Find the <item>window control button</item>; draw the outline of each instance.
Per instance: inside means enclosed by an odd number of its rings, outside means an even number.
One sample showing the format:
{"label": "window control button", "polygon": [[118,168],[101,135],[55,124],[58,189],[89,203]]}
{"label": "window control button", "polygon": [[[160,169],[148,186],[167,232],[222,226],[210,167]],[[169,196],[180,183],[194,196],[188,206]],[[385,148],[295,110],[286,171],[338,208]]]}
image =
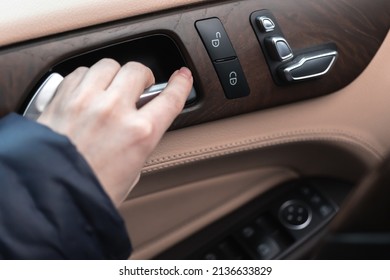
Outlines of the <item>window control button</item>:
{"label": "window control button", "polygon": [[203,257],[202,259],[207,260],[217,260],[221,258],[216,254],[217,253],[212,252],[207,252]]}
{"label": "window control button", "polygon": [[196,22],[195,25],[206,49],[211,59],[215,61],[223,59],[236,57],[236,54],[233,48],[229,38],[222,24],[218,18],[209,18],[211,19],[201,20]]}
{"label": "window control button", "polygon": [[278,244],[273,238],[269,237],[266,237],[261,240],[258,243],[255,249],[257,254],[260,259],[271,259],[275,257],[279,254],[280,250],[280,248]]}
{"label": "window control button", "polygon": [[331,207],[328,206],[328,205],[324,205],[320,207],[320,212],[323,217],[325,217],[331,213],[332,211]]}
{"label": "window control button", "polygon": [[250,91],[247,81],[238,59],[237,58],[232,60],[214,63],[214,65],[225,93],[226,98],[231,99],[243,97],[249,95]]}
{"label": "window control button", "polygon": [[255,229],[253,227],[249,226],[246,226],[248,227],[244,227],[241,231],[241,235],[245,238],[249,238],[252,237],[255,233]]}

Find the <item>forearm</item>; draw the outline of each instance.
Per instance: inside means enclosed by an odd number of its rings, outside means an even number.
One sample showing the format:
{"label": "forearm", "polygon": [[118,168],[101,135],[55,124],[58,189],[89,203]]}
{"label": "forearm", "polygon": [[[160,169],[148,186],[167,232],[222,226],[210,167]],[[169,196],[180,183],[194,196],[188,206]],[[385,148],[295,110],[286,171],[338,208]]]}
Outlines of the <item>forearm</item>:
{"label": "forearm", "polygon": [[57,134],[46,127],[13,114],[0,120],[0,178],[1,182],[0,191],[0,212],[1,216],[0,237],[0,251],[3,258],[30,259],[75,259],[128,258],[131,248],[124,224],[115,207],[86,162],[66,137]]}

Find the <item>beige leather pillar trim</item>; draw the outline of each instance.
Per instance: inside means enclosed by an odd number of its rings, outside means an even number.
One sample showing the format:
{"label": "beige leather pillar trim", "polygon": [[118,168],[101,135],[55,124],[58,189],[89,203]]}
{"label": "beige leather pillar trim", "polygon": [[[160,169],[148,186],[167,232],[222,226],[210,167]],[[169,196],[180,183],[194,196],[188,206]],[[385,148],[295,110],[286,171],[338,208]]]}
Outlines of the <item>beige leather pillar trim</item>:
{"label": "beige leather pillar trim", "polygon": [[297,174],[286,168],[259,168],[246,171],[229,174],[192,183],[130,200],[124,204],[120,210],[126,222],[131,239],[135,250],[131,257],[133,259],[146,259],[154,256],[200,229],[236,209],[250,200],[278,184],[297,177]]}
{"label": "beige leather pillar trim", "polygon": [[322,140],[348,143],[366,150],[373,154],[378,160],[390,150],[390,115],[389,111],[390,97],[390,35],[388,34],[383,44],[374,58],[367,68],[352,84],[337,92],[327,96],[306,101],[214,122],[167,133],[155,151],[146,163],[143,173],[147,173],[177,165],[184,164],[209,158],[253,149],[257,149],[290,141]]}
{"label": "beige leather pillar trim", "polygon": [[13,0],[11,1],[0,1],[0,25],[2,28],[0,39],[0,46],[4,46],[9,44],[63,32],[112,21],[163,10],[204,1],[205,0],[108,0],[35,0],[31,1],[21,0]]}

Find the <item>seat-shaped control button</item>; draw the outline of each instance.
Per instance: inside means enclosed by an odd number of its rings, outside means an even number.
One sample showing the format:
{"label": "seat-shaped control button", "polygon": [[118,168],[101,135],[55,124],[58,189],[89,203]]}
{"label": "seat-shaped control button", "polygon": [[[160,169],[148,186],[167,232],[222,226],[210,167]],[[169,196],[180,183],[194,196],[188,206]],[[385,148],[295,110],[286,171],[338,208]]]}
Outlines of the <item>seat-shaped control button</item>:
{"label": "seat-shaped control button", "polygon": [[262,32],[271,32],[275,30],[275,23],[269,17],[265,16],[261,16],[256,18],[256,22],[258,26]]}
{"label": "seat-shaped control button", "polygon": [[285,61],[290,59],[293,58],[293,53],[288,43],[284,38],[280,37],[269,37],[265,39],[265,43],[268,51],[273,60],[280,61]]}

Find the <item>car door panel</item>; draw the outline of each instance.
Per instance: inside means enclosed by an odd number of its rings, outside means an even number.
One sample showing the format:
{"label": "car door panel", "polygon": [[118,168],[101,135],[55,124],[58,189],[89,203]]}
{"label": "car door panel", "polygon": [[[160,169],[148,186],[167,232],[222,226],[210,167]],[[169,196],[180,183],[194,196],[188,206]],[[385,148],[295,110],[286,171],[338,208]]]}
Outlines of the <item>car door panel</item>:
{"label": "car door panel", "polygon": [[[131,259],[152,258],[279,184],[295,178],[318,177],[334,178],[356,183],[385,157],[390,147],[390,132],[387,128],[390,118],[388,112],[390,81],[390,34],[390,2],[383,0],[323,0],[319,1],[299,0],[194,1],[188,0],[166,1],[66,1],[60,4],[41,0],[34,4],[28,3],[16,13],[1,18],[5,31],[0,41],[0,116],[12,111],[21,113],[43,79],[54,69],[69,60],[110,47],[155,35],[167,36],[174,41],[187,66],[193,71],[198,98],[197,102],[183,111],[145,164],[139,182],[120,210],[124,218],[135,249]],[[278,86],[274,83],[261,48],[249,20],[251,13],[263,9],[271,11],[293,50],[300,50],[331,42],[337,44],[338,58],[332,70],[323,78],[291,85]],[[250,88],[250,96],[227,100],[212,61],[195,27],[195,21],[214,17],[220,19],[237,54]],[[10,3],[10,8],[17,9],[18,5]]]}

